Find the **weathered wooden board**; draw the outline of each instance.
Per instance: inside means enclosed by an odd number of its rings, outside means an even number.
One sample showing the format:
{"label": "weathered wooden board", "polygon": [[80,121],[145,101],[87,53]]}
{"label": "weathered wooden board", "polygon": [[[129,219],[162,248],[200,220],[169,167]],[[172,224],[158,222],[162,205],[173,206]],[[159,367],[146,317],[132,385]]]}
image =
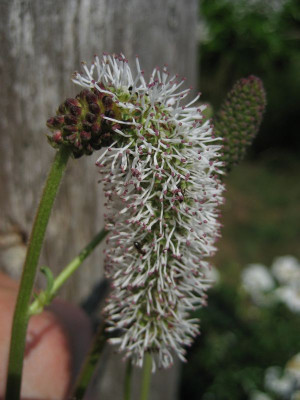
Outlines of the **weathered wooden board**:
{"label": "weathered wooden board", "polygon": [[[137,53],[147,74],[154,66],[168,65],[170,70],[188,77],[189,84],[196,84],[196,40],[197,0],[0,0],[0,83],[1,87],[0,102],[0,141],[1,157],[0,180],[0,266],[14,276],[19,276],[26,243],[41,190],[54,153],[47,143],[45,122],[55,111],[59,103],[65,98],[75,94],[77,89],[70,81],[71,72],[80,67],[80,60],[91,61],[93,55],[104,52],[123,52],[131,61]],[[51,266],[55,272],[59,271],[103,225],[103,202],[96,169],[94,165],[97,155],[70,162],[49,225],[41,262]],[[93,285],[102,276],[102,257],[100,248],[84,265],[62,292],[63,297],[77,302],[86,296]],[[159,395],[156,388],[155,399],[175,399],[174,386],[171,382],[176,374],[175,370],[163,374],[157,381],[157,389],[162,381],[165,390]],[[105,372],[102,397],[107,400],[120,398],[120,384],[116,384],[111,372]],[[110,361],[112,370],[118,362]],[[116,393],[110,393],[112,384]]]}

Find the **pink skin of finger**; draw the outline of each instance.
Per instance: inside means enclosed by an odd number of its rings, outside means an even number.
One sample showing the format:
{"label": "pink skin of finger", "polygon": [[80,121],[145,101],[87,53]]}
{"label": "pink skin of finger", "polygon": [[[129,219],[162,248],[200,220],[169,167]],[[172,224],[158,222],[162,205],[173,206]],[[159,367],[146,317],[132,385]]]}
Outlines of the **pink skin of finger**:
{"label": "pink skin of finger", "polygon": [[[27,332],[21,392],[21,400],[65,400],[67,396],[74,379],[74,374],[78,372],[78,366],[82,361],[85,352],[89,345],[91,334],[91,327],[88,317],[77,307],[60,300],[55,302],[50,309],[30,318]],[[12,322],[18,288],[18,284],[6,276],[0,273],[0,399],[4,398],[9,352],[9,346]]]}

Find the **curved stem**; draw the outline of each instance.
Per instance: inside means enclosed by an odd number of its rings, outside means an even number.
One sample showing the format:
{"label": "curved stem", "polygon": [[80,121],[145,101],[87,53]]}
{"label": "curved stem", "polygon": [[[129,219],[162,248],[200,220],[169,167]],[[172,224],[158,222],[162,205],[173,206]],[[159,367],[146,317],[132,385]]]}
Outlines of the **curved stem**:
{"label": "curved stem", "polygon": [[[67,280],[78,268],[82,263],[90,254],[101,241],[105,238],[108,232],[103,229],[96,234],[89,244],[80,252],[78,256],[73,259],[62,271],[55,279],[51,288],[50,292],[45,291],[41,292],[30,306],[29,309],[29,314],[32,315],[38,313],[42,311],[45,305],[50,303],[60,288]],[[45,303],[45,299],[47,300],[46,304]]]}
{"label": "curved stem", "polygon": [[34,221],[22,274],[15,310],[12,329],[10,349],[8,370],[6,390],[6,400],[19,400],[20,396],[23,363],[23,359],[25,348],[26,332],[29,318],[28,309],[33,287],[43,240],[53,204],[70,154],[68,149],[63,148],[57,152],[53,164],[49,173]]}
{"label": "curved stem", "polygon": [[124,400],[130,400],[131,398],[131,386],[132,368],[132,362],[130,358],[127,362],[125,374],[124,391]]}
{"label": "curved stem", "polygon": [[75,384],[73,392],[71,397],[77,400],[81,400],[84,396],[90,382],[93,376],[99,360],[101,354],[104,348],[106,342],[105,327],[104,321],[99,327],[93,342],[80,372]]}
{"label": "curved stem", "polygon": [[143,400],[148,400],[149,395],[150,383],[151,379],[152,359],[151,355],[148,353],[146,353],[145,358],[145,362],[143,370],[142,385],[141,391],[141,395],[140,399]]}

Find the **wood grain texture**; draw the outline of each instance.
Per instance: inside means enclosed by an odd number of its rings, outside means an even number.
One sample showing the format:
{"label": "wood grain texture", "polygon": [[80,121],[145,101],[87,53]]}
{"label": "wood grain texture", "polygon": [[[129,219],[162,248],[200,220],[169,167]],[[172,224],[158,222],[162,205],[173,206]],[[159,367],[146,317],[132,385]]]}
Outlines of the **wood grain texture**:
{"label": "wood grain texture", "polygon": [[[79,69],[81,60],[91,61],[93,55],[104,52],[122,52],[132,61],[137,53],[147,74],[156,66],[168,64],[170,71],[187,77],[190,85],[196,85],[196,40],[197,0],[97,0],[0,0],[0,76],[1,80],[0,111],[0,141],[1,157],[0,180],[0,267],[15,276],[19,275],[24,255],[24,244],[30,231],[34,214],[46,175],[55,152],[47,145],[45,122],[55,111],[60,102],[79,91],[70,81],[70,75],[75,69]],[[56,272],[76,254],[103,225],[103,201],[95,164],[98,154],[70,162],[50,222],[42,255],[41,264],[49,265]],[[94,284],[102,275],[102,252],[100,248],[86,262],[62,292],[62,297],[78,302],[88,294]],[[112,373],[106,370],[102,396],[107,400],[120,398],[120,394],[111,396],[109,387],[115,382]],[[156,392],[153,399],[174,399],[174,385],[165,385],[163,396]],[[110,371],[119,366],[119,361],[114,362],[112,357]],[[167,378],[158,378],[158,386]],[[176,373],[175,369],[169,375],[172,380]],[[120,393],[120,384],[113,389]],[[8,240],[14,238],[13,244]]]}

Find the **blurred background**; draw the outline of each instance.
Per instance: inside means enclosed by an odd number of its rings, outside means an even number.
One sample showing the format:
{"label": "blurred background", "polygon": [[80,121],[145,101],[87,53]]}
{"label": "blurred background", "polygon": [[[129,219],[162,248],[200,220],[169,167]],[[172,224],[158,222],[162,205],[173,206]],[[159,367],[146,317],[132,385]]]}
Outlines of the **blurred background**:
{"label": "blurred background", "polygon": [[226,400],[239,400],[300,399],[300,356],[296,356],[300,349],[300,188],[299,180],[300,156],[299,114],[300,106],[300,2],[296,0],[201,0],[199,4],[199,88],[203,94],[202,100],[207,101],[216,112],[223,98],[237,79],[254,74],[262,79],[267,93],[267,107],[261,128],[243,163],[235,168],[226,179],[227,186],[226,203],[223,209],[223,233],[218,252],[213,262],[218,272],[218,282],[209,294],[208,307],[195,314],[201,319],[201,335],[188,353],[188,363],[182,368],[181,399]]}

